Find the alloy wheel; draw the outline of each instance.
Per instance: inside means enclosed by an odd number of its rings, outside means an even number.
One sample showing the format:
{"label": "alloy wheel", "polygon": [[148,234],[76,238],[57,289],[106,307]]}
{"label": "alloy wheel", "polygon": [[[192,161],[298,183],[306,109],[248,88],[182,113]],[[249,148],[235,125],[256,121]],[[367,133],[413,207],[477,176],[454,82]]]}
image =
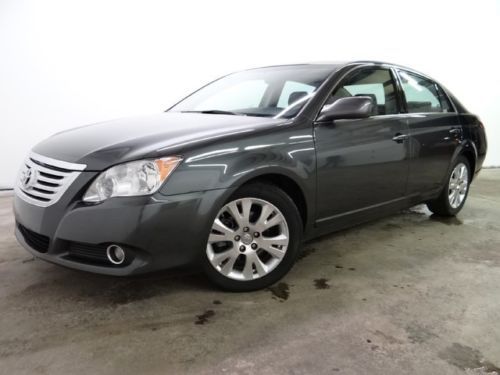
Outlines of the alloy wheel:
{"label": "alloy wheel", "polygon": [[284,258],[289,244],[289,231],[286,219],[277,207],[270,202],[260,199],[247,197],[234,200],[226,204],[219,212],[212,226],[206,249],[207,256],[212,266],[221,274],[231,279],[242,281],[248,281],[260,278],[272,272]]}
{"label": "alloy wheel", "polygon": [[453,170],[449,180],[448,189],[448,198],[450,206],[454,209],[458,208],[462,203],[466,197],[468,186],[468,171],[467,166],[463,163],[458,163]]}

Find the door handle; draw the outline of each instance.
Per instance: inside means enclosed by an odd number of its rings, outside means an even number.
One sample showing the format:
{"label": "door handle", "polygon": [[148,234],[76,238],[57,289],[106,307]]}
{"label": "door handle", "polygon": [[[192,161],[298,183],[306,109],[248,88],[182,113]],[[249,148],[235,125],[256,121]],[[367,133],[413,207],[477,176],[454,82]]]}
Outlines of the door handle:
{"label": "door handle", "polygon": [[409,138],[410,137],[406,134],[396,133],[394,137],[391,139],[397,143],[401,143],[405,140]]}
{"label": "door handle", "polygon": [[456,135],[461,133],[462,130],[459,128],[453,128],[449,130],[449,133],[452,134]]}

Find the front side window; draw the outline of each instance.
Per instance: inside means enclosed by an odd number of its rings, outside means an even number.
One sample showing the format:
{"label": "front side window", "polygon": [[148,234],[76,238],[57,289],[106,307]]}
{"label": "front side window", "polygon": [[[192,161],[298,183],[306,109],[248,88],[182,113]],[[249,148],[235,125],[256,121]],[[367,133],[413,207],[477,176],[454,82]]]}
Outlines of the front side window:
{"label": "front side window", "polygon": [[293,67],[282,66],[249,70],[229,75],[218,80],[202,88],[173,107],[169,111],[181,112],[224,113],[236,115],[272,117],[277,116],[287,118],[295,117],[312,96],[318,88],[332,72],[332,67],[297,66]]}
{"label": "front side window", "polygon": [[404,71],[399,71],[402,87],[406,101],[407,107],[409,113],[431,113],[450,112],[452,111],[451,106],[444,92],[433,81],[412,73]]}
{"label": "front side window", "polygon": [[396,114],[399,112],[398,107],[394,82],[391,74],[389,70],[380,68],[365,68],[357,70],[345,79],[335,90],[327,101],[325,105],[329,105],[341,98],[356,96],[368,96],[372,99],[374,106],[373,115],[379,115]]}

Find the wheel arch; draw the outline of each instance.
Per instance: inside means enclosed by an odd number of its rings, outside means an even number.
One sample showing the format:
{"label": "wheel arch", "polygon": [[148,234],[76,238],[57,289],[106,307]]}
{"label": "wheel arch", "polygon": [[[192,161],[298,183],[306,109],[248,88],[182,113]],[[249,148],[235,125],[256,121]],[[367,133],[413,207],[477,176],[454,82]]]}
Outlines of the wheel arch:
{"label": "wheel arch", "polygon": [[476,172],[477,154],[478,155],[476,146],[475,146],[473,142],[469,141],[466,141],[462,146],[457,156],[463,156],[468,160],[471,171],[471,181],[474,177]]}
{"label": "wheel arch", "polygon": [[237,184],[238,188],[244,185],[260,182],[273,184],[281,189],[290,196],[290,197],[296,205],[301,217],[304,229],[306,229],[308,225],[311,221],[310,216],[312,212],[312,207],[311,200],[305,192],[305,189],[297,179],[281,171],[271,170],[263,171],[258,174],[253,174],[239,180]]}

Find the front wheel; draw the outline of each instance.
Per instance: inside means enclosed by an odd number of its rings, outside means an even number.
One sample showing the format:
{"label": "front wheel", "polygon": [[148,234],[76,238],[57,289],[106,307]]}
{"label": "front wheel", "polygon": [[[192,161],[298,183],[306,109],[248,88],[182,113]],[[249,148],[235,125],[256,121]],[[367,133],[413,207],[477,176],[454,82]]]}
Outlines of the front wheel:
{"label": "front wheel", "polygon": [[455,162],[448,179],[445,187],[437,199],[426,203],[428,207],[435,214],[443,216],[454,216],[461,210],[465,203],[468,193],[471,180],[471,174],[469,162],[465,157],[460,156]]}
{"label": "front wheel", "polygon": [[241,188],[232,196],[220,210],[214,220],[209,234],[205,251],[203,255],[203,268],[210,280],[224,289],[232,291],[249,291],[263,288],[274,283],[284,276],[291,268],[296,258],[302,238],[302,224],[300,215],[297,208],[291,199],[284,191],[273,185],[261,183],[255,183]]}

